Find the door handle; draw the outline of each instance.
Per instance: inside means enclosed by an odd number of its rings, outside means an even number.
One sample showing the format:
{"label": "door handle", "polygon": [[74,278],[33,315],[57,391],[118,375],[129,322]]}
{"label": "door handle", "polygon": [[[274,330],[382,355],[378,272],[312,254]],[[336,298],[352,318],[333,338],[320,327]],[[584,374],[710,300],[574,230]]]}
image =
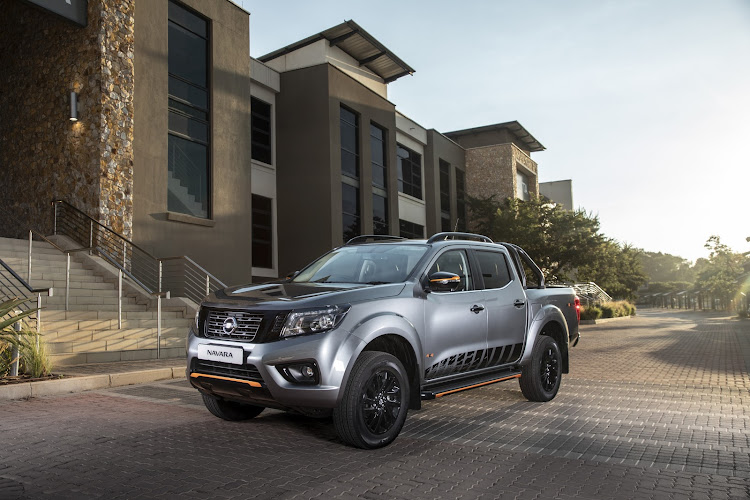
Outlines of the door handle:
{"label": "door handle", "polygon": [[517,308],[523,308],[525,305],[525,301],[519,300],[521,299],[517,299],[516,301],[515,299],[514,306]]}
{"label": "door handle", "polygon": [[483,306],[477,305],[473,305],[470,310],[476,314],[477,314],[484,310],[485,309]]}

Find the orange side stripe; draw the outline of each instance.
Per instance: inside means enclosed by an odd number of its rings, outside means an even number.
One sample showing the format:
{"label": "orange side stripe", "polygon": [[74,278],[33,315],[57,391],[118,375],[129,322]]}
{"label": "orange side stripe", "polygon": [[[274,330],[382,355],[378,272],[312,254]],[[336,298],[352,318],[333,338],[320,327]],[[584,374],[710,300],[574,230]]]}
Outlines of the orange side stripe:
{"label": "orange side stripe", "polygon": [[260,388],[263,386],[257,382],[231,378],[220,376],[212,375],[197,373],[191,373],[191,378],[203,377],[216,379],[228,381],[248,384],[252,387]]}
{"label": "orange side stripe", "polygon": [[516,378],[520,378],[522,376],[519,374],[510,376],[489,381],[473,385],[436,394],[436,398],[446,395],[461,391],[470,389],[503,381]]}

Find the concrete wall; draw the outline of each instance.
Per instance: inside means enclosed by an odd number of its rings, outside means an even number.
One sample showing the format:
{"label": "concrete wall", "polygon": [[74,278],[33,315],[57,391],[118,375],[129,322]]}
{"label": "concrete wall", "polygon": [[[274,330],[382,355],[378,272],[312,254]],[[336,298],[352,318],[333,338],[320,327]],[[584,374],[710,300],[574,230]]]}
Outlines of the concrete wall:
{"label": "concrete wall", "polygon": [[281,73],[281,92],[277,97],[278,140],[277,145],[277,175],[279,242],[279,276],[299,269],[330,249],[342,244],[340,130],[340,108],[342,104],[359,114],[360,205],[362,234],[372,234],[372,176],[370,164],[370,121],[386,129],[388,149],[388,182],[389,224],[391,232],[398,229],[398,200],[395,164],[396,134],[394,105],[331,64],[320,65]]}
{"label": "concrete wall", "polygon": [[[427,131],[427,147],[425,153],[424,177],[425,181],[425,198],[427,210],[427,220],[426,231],[428,236],[441,231],[440,181],[439,172],[440,159],[446,161],[451,164],[450,177],[450,191],[451,203],[450,207],[451,219],[451,228],[456,227],[457,208],[456,185],[456,170],[466,171],[465,161],[466,157],[466,150],[433,128]],[[464,177],[467,184],[469,179]]]}
{"label": "concrete wall", "polygon": [[250,96],[249,20],[247,13],[230,2],[216,1],[184,0],[183,3],[210,20],[210,76],[211,124],[210,219],[200,219],[167,211],[168,57],[168,0],[139,2],[136,12],[135,66],[134,193],[133,241],[159,257],[187,254],[227,283],[249,281],[251,277],[251,183]]}
{"label": "concrete wall", "polygon": [[559,181],[555,181],[539,183],[539,188],[540,194],[546,197],[550,200],[560,205],[567,210],[574,210],[572,186],[572,180],[561,180]]}
{"label": "concrete wall", "polygon": [[[88,0],[88,25],[84,28],[18,1],[3,1],[0,20],[0,161],[2,196],[0,204],[20,216],[23,225],[30,224],[49,234],[52,228],[51,201],[57,198],[66,200],[101,222],[129,236],[132,228],[133,186],[133,84],[134,0]],[[71,123],[69,97],[71,90],[78,93],[79,121]],[[4,221],[1,226],[5,229],[18,226]]]}

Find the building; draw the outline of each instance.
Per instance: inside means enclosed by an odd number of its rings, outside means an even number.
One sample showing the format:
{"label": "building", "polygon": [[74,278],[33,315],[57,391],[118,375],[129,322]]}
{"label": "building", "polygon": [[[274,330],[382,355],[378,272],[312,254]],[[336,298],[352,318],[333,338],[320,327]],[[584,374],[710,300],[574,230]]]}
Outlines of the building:
{"label": "building", "polygon": [[54,228],[50,201],[64,199],[157,257],[188,255],[226,283],[280,278],[357,234],[398,234],[408,237],[424,237],[439,231],[468,229],[466,195],[528,198],[539,193],[537,165],[529,155],[545,148],[516,121],[442,134],[402,114],[388,98],[388,85],[415,71],[354,21],[347,21],[255,60],[249,54],[249,13],[227,0],[72,0],[68,2],[5,0],[0,26],[0,167],[3,171],[0,214],[13,214],[0,227],[4,236],[27,224],[49,234]]}

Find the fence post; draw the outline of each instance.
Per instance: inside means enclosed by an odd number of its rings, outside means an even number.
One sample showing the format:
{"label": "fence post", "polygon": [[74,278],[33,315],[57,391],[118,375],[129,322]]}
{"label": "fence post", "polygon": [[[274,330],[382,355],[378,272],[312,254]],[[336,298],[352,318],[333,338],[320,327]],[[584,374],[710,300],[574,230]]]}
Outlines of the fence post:
{"label": "fence post", "polygon": [[126,249],[127,241],[125,240],[123,240],[123,255],[122,262],[123,268],[126,268],[126,263],[127,247]]}
{"label": "fence post", "polygon": [[41,324],[42,306],[41,293],[37,293],[37,308],[36,317],[37,315],[36,328],[37,334],[41,334],[42,329]]}
{"label": "fence post", "polygon": [[53,234],[56,235],[57,233],[56,228],[57,230],[57,210],[58,204],[55,202],[53,202],[54,215],[53,224]]}
{"label": "fence post", "polygon": [[162,325],[161,297],[162,288],[163,268],[163,263],[160,259],[158,262],[158,273],[157,296],[157,359],[160,359],[161,329]]}
{"label": "fence post", "polygon": [[121,268],[118,271],[118,329],[122,329],[122,287],[123,273]]}
{"label": "fence post", "polygon": [[31,281],[32,267],[32,246],[33,234],[31,230],[29,230],[29,234],[28,257],[28,273],[27,280],[30,284]]}
{"label": "fence post", "polygon": [[66,282],[65,305],[65,310],[68,311],[69,309],[69,301],[70,279],[70,253],[67,253],[66,276]]}
{"label": "fence post", "polygon": [[208,274],[206,276],[206,296],[210,294],[210,278]]}
{"label": "fence post", "polygon": [[[12,362],[10,370],[10,376],[18,376],[19,358],[19,349],[17,344],[14,344],[11,349],[11,358]],[[19,332],[21,329],[21,322],[20,320],[13,324],[15,332]],[[18,334],[14,335],[17,341],[19,338]]]}
{"label": "fence post", "polygon": [[91,249],[93,246],[93,221],[90,221],[90,231],[89,250],[89,255],[93,254],[92,253]]}

